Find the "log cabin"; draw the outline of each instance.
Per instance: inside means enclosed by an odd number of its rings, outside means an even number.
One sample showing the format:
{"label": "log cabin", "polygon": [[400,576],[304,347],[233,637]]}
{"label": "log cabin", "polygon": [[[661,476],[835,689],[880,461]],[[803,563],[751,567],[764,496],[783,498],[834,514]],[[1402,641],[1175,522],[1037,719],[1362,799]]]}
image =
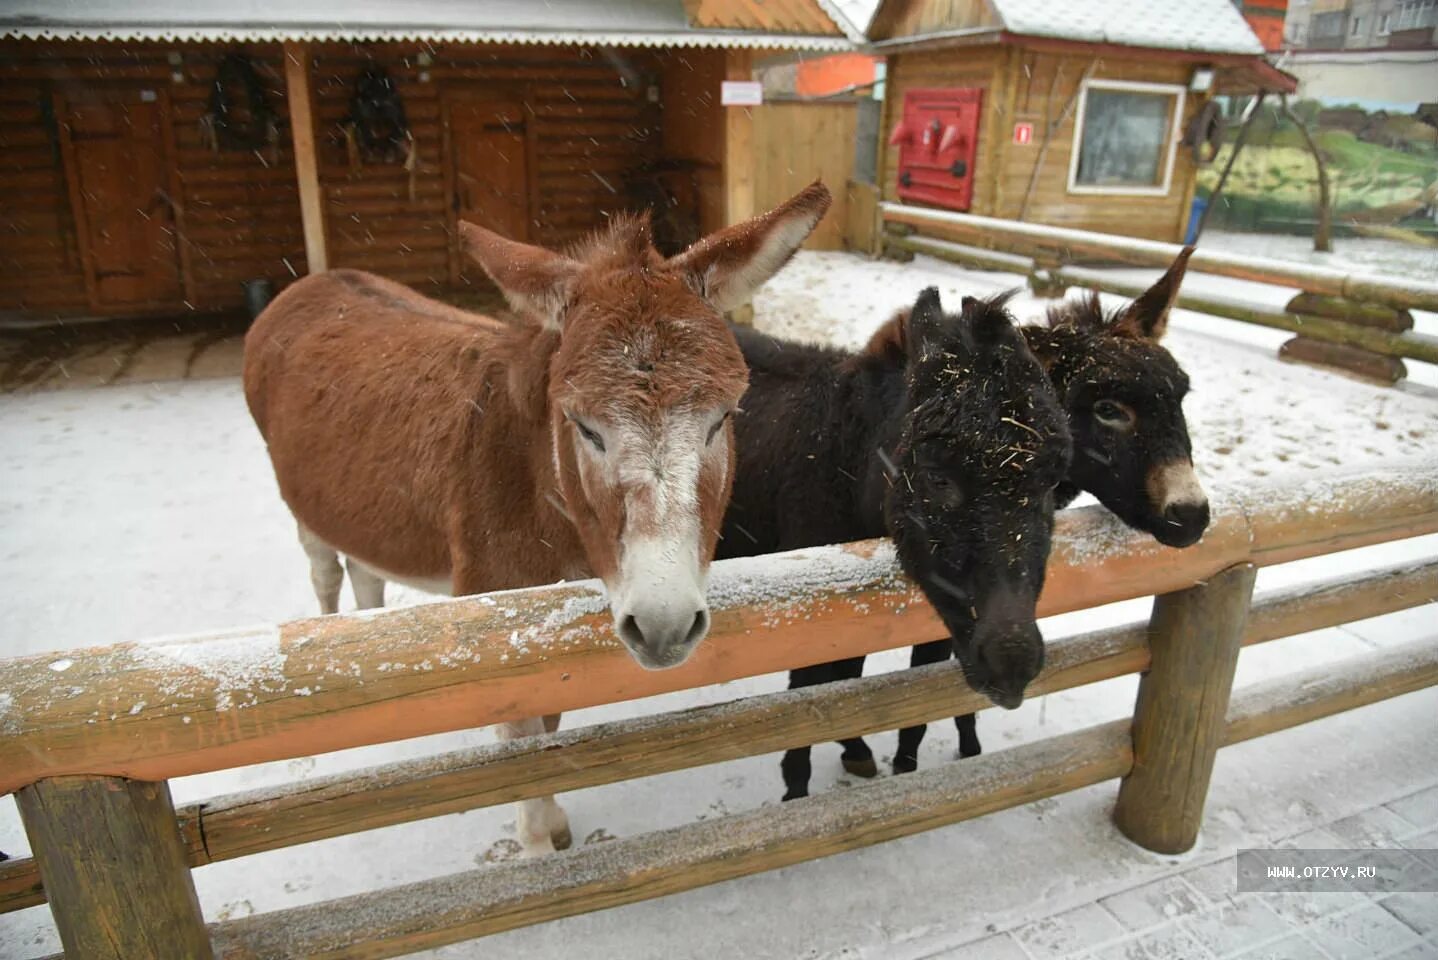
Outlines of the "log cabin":
{"label": "log cabin", "polygon": [[1297,81],[1269,64],[1251,26],[1230,0],[1185,0],[1181,3],[1138,3],[1112,0],[882,0],[867,27],[868,51],[885,57],[887,74],[878,175],[883,200],[1168,241],[1182,240],[1189,222],[1198,168],[1214,153],[1210,104],[1215,96],[1294,92]]}
{"label": "log cabin", "polygon": [[172,0],[92,0],[81,5],[17,0],[0,11],[0,316],[25,319],[166,315],[237,309],[254,290],[276,289],[307,272],[342,266],[370,270],[436,295],[483,283],[458,251],[455,222],[467,218],[528,242],[558,247],[601,225],[612,212],[663,202],[655,233],[671,247],[754,213],[753,111],[722,105],[721,84],[749,78],[757,58],[849,50],[861,37],[831,6],[810,0],[767,0],[763,5],[701,0],[571,0],[561,3],[481,3],[441,0],[386,4],[362,0],[225,4]]}

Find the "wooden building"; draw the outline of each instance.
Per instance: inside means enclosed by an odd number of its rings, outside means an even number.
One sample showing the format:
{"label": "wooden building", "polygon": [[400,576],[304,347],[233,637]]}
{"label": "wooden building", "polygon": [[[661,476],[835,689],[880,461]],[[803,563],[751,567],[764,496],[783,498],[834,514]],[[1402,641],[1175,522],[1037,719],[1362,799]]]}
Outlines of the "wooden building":
{"label": "wooden building", "polygon": [[1188,224],[1198,166],[1214,153],[1217,139],[1205,110],[1214,95],[1294,90],[1294,81],[1263,60],[1263,46],[1230,0],[1138,4],[1111,0],[883,0],[868,26],[869,50],[886,56],[887,84],[878,175],[883,200],[936,206],[980,214],[1171,241],[1181,240]]}
{"label": "wooden building", "polygon": [[454,239],[457,218],[472,219],[531,242],[558,246],[604,224],[608,214],[667,197],[671,214],[659,231],[673,243],[747,216],[755,209],[754,112],[721,105],[721,83],[749,79],[756,57],[851,49],[858,35],[815,0],[768,0],[762,5],[699,0],[587,0],[527,4],[422,0],[397,5],[357,0],[199,4],[178,0],[91,0],[83,5],[20,0],[0,12],[0,316],[36,318],[149,314],[230,309],[243,305],[248,281],[267,281],[276,288],[313,269],[365,268],[431,292],[476,282]]}

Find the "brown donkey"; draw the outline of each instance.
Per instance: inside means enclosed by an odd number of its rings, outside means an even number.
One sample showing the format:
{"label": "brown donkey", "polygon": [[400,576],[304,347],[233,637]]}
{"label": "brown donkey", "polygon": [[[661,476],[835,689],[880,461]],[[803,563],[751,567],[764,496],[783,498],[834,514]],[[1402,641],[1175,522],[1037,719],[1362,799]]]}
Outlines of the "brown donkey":
{"label": "brown donkey", "polygon": [[[359,607],[381,606],[386,579],[457,596],[596,575],[605,582],[617,635],[640,665],[657,670],[682,664],[707,632],[706,579],[734,476],[734,441],[729,419],[747,385],[747,368],[721,313],[743,302],[790,258],[829,207],[830,193],[817,182],[771,212],[714,234],[667,261],[653,249],[647,218],[623,218],[566,256],[512,241],[472,224],[460,224],[464,247],[498,285],[523,322],[510,324],[455,309],[372,274],[339,269],[300,280],[275,299],[246,336],[244,382],[248,405],[268,446],[281,494],[295,516],[322,611],[335,612],[343,575],[337,556],[344,553]],[[569,840],[564,814],[550,797],[521,804],[519,834],[529,852],[545,852]],[[507,738],[541,731],[535,719],[501,728]]]}

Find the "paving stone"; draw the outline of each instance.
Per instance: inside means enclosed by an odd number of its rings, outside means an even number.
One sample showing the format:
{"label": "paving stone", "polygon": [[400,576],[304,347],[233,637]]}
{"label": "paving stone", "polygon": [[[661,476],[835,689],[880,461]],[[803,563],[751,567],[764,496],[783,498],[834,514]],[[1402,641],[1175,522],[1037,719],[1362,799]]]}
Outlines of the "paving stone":
{"label": "paving stone", "polygon": [[1257,895],[1271,910],[1290,922],[1302,925],[1310,923],[1321,917],[1354,909],[1359,903],[1372,900],[1366,893],[1281,893]]}
{"label": "paving stone", "polygon": [[1376,807],[1328,825],[1327,829],[1340,840],[1343,848],[1380,848],[1400,846],[1400,838],[1411,835],[1412,831],[1406,818],[1384,807]]}
{"label": "paving stone", "polygon": [[1403,842],[1403,846],[1409,849],[1438,849],[1438,829],[1408,836]]}
{"label": "paving stone", "polygon": [[1397,893],[1379,900],[1378,904],[1421,935],[1426,935],[1438,932],[1438,893]]}
{"label": "paving stone", "polygon": [[1438,938],[1420,943],[1387,957],[1381,958],[1381,960],[1433,960],[1438,957]]}
{"label": "paving stone", "polygon": [[1013,935],[1035,960],[1064,957],[1119,937],[1126,932],[1118,920],[1096,903],[1090,903],[1024,926],[1013,931]]}
{"label": "paving stone", "polygon": [[932,955],[928,960],[1028,960],[1028,956],[1016,940],[1009,934],[1001,934],[976,941]]}
{"label": "paving stone", "polygon": [[1342,849],[1350,846],[1326,825],[1320,827],[1312,828],[1298,834],[1283,839],[1272,845],[1278,848],[1314,850]]}
{"label": "paving stone", "polygon": [[1206,960],[1212,956],[1193,934],[1170,922],[1159,928],[1092,951],[1092,960]]}
{"label": "paving stone", "polygon": [[1386,804],[1386,808],[1394,812],[1416,827],[1423,828],[1438,826],[1438,784]]}
{"label": "paving stone", "polygon": [[1294,933],[1280,939],[1243,952],[1230,955],[1223,960],[1315,960],[1322,956],[1314,944],[1298,933]]}
{"label": "paving stone", "polygon": [[1183,872],[1180,877],[1213,904],[1227,903],[1236,892],[1237,873],[1236,858],[1230,858]]}
{"label": "paving stone", "polygon": [[1220,905],[1201,914],[1187,918],[1183,922],[1202,944],[1219,957],[1242,951],[1292,932],[1290,924],[1267,907],[1261,898],[1254,897]]}
{"label": "paving stone", "polygon": [[1206,899],[1179,877],[1174,876],[1114,895],[1099,901],[1131,931],[1138,931],[1191,914],[1199,912],[1207,905]]}
{"label": "paving stone", "polygon": [[1318,918],[1305,928],[1306,935],[1317,943],[1334,960],[1371,960],[1399,950],[1419,942],[1420,938],[1411,928],[1379,905],[1369,902],[1353,911]]}

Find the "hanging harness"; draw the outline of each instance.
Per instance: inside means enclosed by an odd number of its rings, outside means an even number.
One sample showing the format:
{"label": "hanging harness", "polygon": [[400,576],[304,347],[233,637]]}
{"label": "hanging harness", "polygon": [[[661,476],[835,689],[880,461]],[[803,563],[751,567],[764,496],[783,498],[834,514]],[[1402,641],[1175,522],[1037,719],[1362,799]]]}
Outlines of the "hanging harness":
{"label": "hanging harness", "polygon": [[207,112],[200,120],[202,137],[213,151],[226,150],[251,151],[264,147],[275,148],[279,140],[279,116],[269,105],[261,82],[248,58],[239,53],[229,53],[221,60],[211,90]]}

